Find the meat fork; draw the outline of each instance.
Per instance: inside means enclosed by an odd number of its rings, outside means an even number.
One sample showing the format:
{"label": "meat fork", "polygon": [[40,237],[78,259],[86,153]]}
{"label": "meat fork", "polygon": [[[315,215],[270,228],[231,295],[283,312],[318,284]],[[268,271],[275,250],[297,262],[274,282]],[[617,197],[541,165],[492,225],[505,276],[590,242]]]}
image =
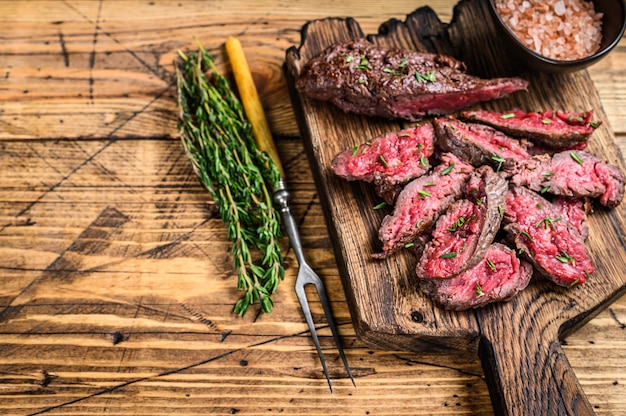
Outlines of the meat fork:
{"label": "meat fork", "polygon": [[284,171],[281,163],[255,86],[240,42],[235,37],[229,37],[225,44],[227,52],[244,109],[253,129],[253,133],[260,150],[267,152],[276,164],[281,172],[281,177],[274,191],[273,199],[283,217],[284,226],[299,264],[299,268],[295,284],[295,291],[315,345],[329,388],[332,394],[332,385],[324,356],[321,348],[305,291],[306,285],[314,285],[321,303],[336,346],[348,375],[356,388],[355,381],[341,344],[324,285],[321,279],[308,264],[305,258],[296,222],[291,212],[289,204],[291,196],[287,188]]}

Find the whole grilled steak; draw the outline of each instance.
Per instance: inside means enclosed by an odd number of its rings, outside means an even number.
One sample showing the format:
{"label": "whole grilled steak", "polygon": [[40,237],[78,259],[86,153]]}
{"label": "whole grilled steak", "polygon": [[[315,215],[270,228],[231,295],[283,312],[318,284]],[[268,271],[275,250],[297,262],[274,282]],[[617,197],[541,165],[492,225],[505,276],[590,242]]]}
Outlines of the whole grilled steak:
{"label": "whole grilled steak", "polygon": [[565,151],[557,153],[550,157],[549,155],[536,156],[530,159],[520,161],[512,171],[511,182],[516,185],[526,186],[535,191],[555,195],[582,198],[581,197],[599,198],[601,204],[610,207],[618,206],[623,199],[625,187],[625,178],[623,172],[616,166],[605,163],[596,156],[588,152],[582,151]]}
{"label": "whole grilled steak", "polygon": [[566,287],[584,283],[594,271],[594,266],[587,254],[583,238],[580,234],[562,215],[561,211],[550,202],[534,192],[523,187],[512,186],[509,190],[504,211],[505,230],[508,234],[509,238],[516,246],[546,278],[558,285]]}
{"label": "whole grilled steak", "polygon": [[333,160],[331,165],[335,174],[349,181],[357,180],[374,183],[378,194],[391,204],[399,191],[408,181],[424,174],[430,169],[429,158],[434,152],[434,132],[431,124],[427,123],[420,126],[405,129],[395,132],[391,132],[339,153]]}
{"label": "whole grilled steak", "polygon": [[515,161],[530,158],[528,151],[529,143],[512,138],[491,127],[476,123],[467,123],[453,118],[437,118],[433,122],[437,139],[437,145],[446,151],[451,152],[475,166],[490,165],[499,170],[511,166]]}
{"label": "whole grilled steak", "polygon": [[568,148],[579,145],[587,140],[600,123],[593,122],[593,112],[571,113],[551,110],[540,112],[524,112],[520,110],[513,110],[505,112],[494,112],[483,110],[461,112],[461,116],[468,120],[475,121],[490,125],[514,137],[526,138],[534,142],[550,148]]}
{"label": "whole grilled steak", "polygon": [[510,300],[528,285],[533,273],[532,266],[528,263],[517,258],[514,251],[500,243],[494,243],[488,247],[483,259],[471,268],[454,277],[447,279],[420,279],[420,286],[423,292],[437,303],[446,309],[458,311],[480,307],[493,302]]}
{"label": "whole grilled steak", "polygon": [[519,90],[525,90],[528,84],[524,79],[512,78],[482,79],[465,73],[465,65],[452,57],[377,46],[364,39],[356,39],[332,45],[305,64],[296,83],[296,88],[304,94],[315,99],[331,102],[346,112],[397,119],[418,120],[427,115],[447,114],[475,103],[499,98]]}
{"label": "whole grilled steak", "polygon": [[508,185],[507,181],[497,174],[489,166],[483,166],[473,173],[467,184],[465,194],[466,198],[456,201],[450,205],[445,214],[438,219],[432,234],[432,238],[425,248],[416,269],[417,275],[421,278],[450,278],[470,268],[483,259],[486,251],[493,241],[501,223],[501,213],[505,204]]}
{"label": "whole grilled steak", "polygon": [[405,186],[398,196],[392,214],[388,215],[383,219],[379,232],[379,239],[383,243],[382,252],[373,254],[373,258],[384,258],[415,239],[418,235],[429,229],[454,200],[458,199],[462,194],[464,184],[468,179],[473,170],[472,166],[451,154],[447,153],[442,155],[442,163],[435,167],[431,173],[415,179]]}

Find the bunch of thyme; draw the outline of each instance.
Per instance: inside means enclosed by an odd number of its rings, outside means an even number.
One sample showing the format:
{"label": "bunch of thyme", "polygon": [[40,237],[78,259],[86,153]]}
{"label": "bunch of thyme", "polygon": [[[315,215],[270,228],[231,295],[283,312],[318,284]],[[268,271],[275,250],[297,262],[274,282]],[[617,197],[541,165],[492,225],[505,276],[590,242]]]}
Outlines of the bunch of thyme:
{"label": "bunch of thyme", "polygon": [[258,301],[263,311],[269,313],[274,305],[271,296],[277,290],[279,283],[285,277],[279,243],[281,235],[280,215],[273,206],[271,190],[275,188],[280,178],[280,170],[266,153],[259,150],[254,140],[251,126],[245,115],[242,105],[230,87],[228,80],[219,72],[211,54],[198,42],[198,51],[188,53],[178,52],[182,60],[176,64],[179,117],[178,129],[186,153],[200,182],[208,191],[219,208],[221,217],[227,227],[228,238],[233,242],[231,252],[238,277],[238,289],[246,291],[233,307],[233,312],[243,316],[250,306]]}

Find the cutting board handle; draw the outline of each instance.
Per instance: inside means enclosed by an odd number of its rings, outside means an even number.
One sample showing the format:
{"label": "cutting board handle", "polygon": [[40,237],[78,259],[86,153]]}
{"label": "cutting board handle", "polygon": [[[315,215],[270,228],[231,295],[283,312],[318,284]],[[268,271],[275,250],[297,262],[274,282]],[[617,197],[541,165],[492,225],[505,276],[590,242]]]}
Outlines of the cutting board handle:
{"label": "cutting board handle", "polygon": [[[583,416],[595,414],[574,373],[564,353],[556,333],[548,336],[549,331],[544,328],[525,326],[521,327],[505,326],[500,322],[494,322],[496,318],[483,315],[490,324],[483,326],[483,337],[479,345],[479,353],[489,390],[495,414],[511,416],[528,415],[560,415]],[[500,321],[508,321],[501,317]]]}

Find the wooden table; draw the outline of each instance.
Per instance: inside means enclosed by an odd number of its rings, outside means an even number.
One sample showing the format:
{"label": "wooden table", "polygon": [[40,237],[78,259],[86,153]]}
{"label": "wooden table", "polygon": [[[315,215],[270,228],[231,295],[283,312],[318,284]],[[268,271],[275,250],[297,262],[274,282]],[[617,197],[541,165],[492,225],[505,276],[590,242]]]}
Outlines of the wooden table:
{"label": "wooden table", "polygon": [[[0,414],[339,414],[488,415],[493,413],[479,358],[461,354],[424,354],[373,350],[362,344],[355,336],[315,188],[291,106],[282,69],[287,47],[300,44],[300,29],[307,20],[329,16],[354,17],[366,33],[375,33],[385,20],[403,18],[421,5],[429,4],[445,22],[451,20],[454,1],[253,1],[0,1]],[[228,35],[237,35],[243,44],[293,191],[293,209],[309,261],[325,282],[358,388],[346,379],[319,304],[312,299],[312,310],[335,384],[331,395],[292,288],[298,263],[284,240],[287,271],[270,315],[251,310],[241,319],[230,312],[238,296],[226,233],[215,205],[199,184],[177,138],[174,69],[177,49],[192,49],[195,36],[212,52],[225,72],[223,42]],[[622,297],[563,342],[565,352],[598,415],[626,415],[626,298]],[[623,154],[626,147],[626,39],[612,54],[589,70]]]}

